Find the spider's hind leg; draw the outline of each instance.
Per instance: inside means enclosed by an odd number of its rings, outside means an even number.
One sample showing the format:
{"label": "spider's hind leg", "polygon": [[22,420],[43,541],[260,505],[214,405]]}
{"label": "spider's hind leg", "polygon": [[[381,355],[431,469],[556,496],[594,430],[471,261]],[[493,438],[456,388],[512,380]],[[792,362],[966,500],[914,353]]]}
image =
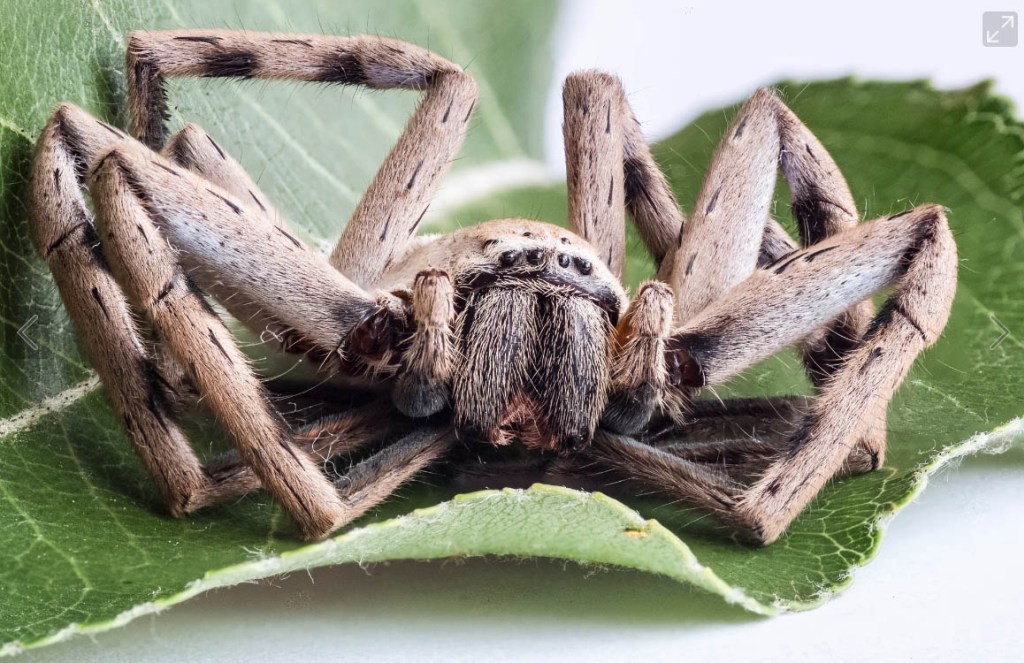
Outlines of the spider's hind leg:
{"label": "spider's hind leg", "polygon": [[[732,513],[743,491],[743,485],[731,478],[728,474],[706,464],[690,461],[634,439],[601,430],[597,434],[585,456],[611,471],[614,478],[693,504],[697,504],[716,515],[718,519],[727,524],[740,525]],[[592,475],[596,469],[585,466],[576,472]]]}
{"label": "spider's hind leg", "polygon": [[447,426],[425,426],[408,433],[352,467],[344,474],[333,481],[352,518],[361,515],[384,500],[427,467],[439,460],[459,443],[454,430]]}
{"label": "spider's hind leg", "polygon": [[673,334],[670,352],[693,365],[694,387],[717,384],[806,335],[883,288],[894,286],[894,291],[824,387],[804,421],[792,435],[787,448],[742,498],[735,512],[755,539],[764,543],[774,541],[859,446],[858,463],[873,469],[881,466],[886,442],[874,432],[884,430],[885,407],[920,351],[935,342],[948,317],[956,285],[956,248],[942,208],[928,204],[906,213],[861,224],[793,254],[775,266],[758,271]]}
{"label": "spider's hind leg", "polygon": [[[379,448],[387,439],[407,434],[411,424],[408,419],[396,417],[393,410],[378,403],[371,404],[318,418],[295,429],[291,442],[315,459],[330,479],[342,476],[352,464],[352,459],[364,453],[366,449]],[[263,487],[259,478],[240,456],[237,450],[231,450],[210,461],[206,467],[207,472],[221,484],[231,484],[234,495],[240,495]]]}
{"label": "spider's hind leg", "polygon": [[[684,423],[676,423],[670,419],[652,424],[650,433],[643,441],[684,459],[716,467],[735,477],[749,479],[758,477],[781,455],[790,451],[793,434],[813,407],[813,398],[805,396],[777,396],[757,398],[735,398],[723,400],[697,400],[688,405]],[[857,474],[874,469],[873,461],[867,451],[858,445],[848,456],[837,476]]]}
{"label": "spider's hind leg", "polygon": [[33,240],[37,249],[50,268],[67,311],[77,331],[92,366],[100,376],[112,404],[146,470],[153,479],[169,511],[177,517],[204,504],[211,490],[216,490],[172,415],[175,386],[161,371],[157,356],[151,351],[132,317],[132,312],[99,247],[99,239],[80,187],[87,168],[100,152],[131,140],[126,135],[76,107],[65,103],[57,108],[41,133],[32,167],[29,207]]}
{"label": "spider's hind leg", "polygon": [[[138,144],[124,144],[107,153],[96,164],[89,187],[97,210],[97,229],[116,281],[121,284],[134,308],[144,315],[235,441],[243,458],[260,478],[262,484],[284,505],[307,537],[319,539],[345,520],[346,510],[331,485],[307,455],[292,448],[289,434],[279,415],[271,407],[262,386],[219,318],[192,288],[152,218],[162,212],[153,204],[154,192],[146,187],[140,171],[161,168],[181,177]],[[174,181],[167,186],[183,188]]]}
{"label": "spider's hind leg", "polygon": [[[654,164],[636,122],[632,119],[621,83],[615,76],[598,71],[575,72],[566,78],[563,88],[565,158],[566,162],[570,228],[593,244],[614,275],[622,277],[625,254],[625,214],[627,201],[635,191],[626,175],[631,168],[635,181],[638,167],[646,184],[652,183],[644,199],[650,223],[642,224],[641,231],[659,261],[666,234],[677,235],[681,216],[663,176]],[[667,374],[663,358],[665,341],[672,321],[672,294],[663,283],[649,282],[642,285],[617,326],[610,365],[611,382],[606,406],[601,417],[601,425],[619,433],[634,433],[642,429],[662,400]]]}

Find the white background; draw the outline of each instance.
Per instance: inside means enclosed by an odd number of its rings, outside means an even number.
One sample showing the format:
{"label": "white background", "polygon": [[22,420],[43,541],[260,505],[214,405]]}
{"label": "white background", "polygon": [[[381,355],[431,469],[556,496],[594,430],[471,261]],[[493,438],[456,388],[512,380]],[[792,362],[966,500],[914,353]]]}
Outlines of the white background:
{"label": "white background", "polygon": [[[877,560],[857,572],[852,588],[816,612],[757,619],[714,598],[666,580],[626,571],[595,572],[551,562],[400,563],[363,570],[356,567],[335,568],[217,592],[91,640],[83,637],[28,655],[30,659],[92,661],[211,660],[215,661],[393,659],[440,660],[586,659],[591,660],[883,660],[1022,660],[1024,601],[1024,450],[1015,449],[1001,456],[970,459],[936,477],[922,497],[891,523]],[[601,67],[620,74],[651,138],[662,137],[705,109],[740,100],[756,86],[783,78],[812,79],[854,74],[864,78],[931,78],[945,88],[989,77],[997,80],[997,90],[1021,103],[1024,98],[1024,48],[982,48],[981,11],[1022,9],[1020,2],[850,2],[841,7],[829,2],[682,3],[568,2],[560,18],[555,82],[574,68]],[[553,85],[548,108],[548,159],[553,169],[561,169],[559,90]]]}

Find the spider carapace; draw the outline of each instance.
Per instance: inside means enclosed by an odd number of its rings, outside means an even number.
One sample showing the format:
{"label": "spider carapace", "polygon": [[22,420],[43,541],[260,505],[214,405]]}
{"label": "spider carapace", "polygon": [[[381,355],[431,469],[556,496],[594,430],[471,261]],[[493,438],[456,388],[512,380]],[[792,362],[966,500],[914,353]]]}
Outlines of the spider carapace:
{"label": "spider carapace", "polygon": [[[956,249],[941,206],[926,205],[862,223],[846,182],[825,148],[771,90],[758,90],[740,110],[720,143],[689,218],[684,218],[635,121],[618,78],[597,71],[575,73],[563,85],[569,229],[521,219],[492,221],[435,237],[416,232],[466,134],[479,91],[469,73],[431,52],[394,39],[204,30],[133,32],[128,38],[127,70],[132,135],[61,103],[40,136],[32,168],[30,208],[34,239],[124,429],[173,514],[178,516],[264,487],[286,508],[305,537],[320,538],[354,520],[426,467],[449,458],[458,444],[523,442],[545,459],[552,478],[619,481],[694,505],[762,544],[775,540],[831,477],[876,469],[884,460],[886,406],[918,353],[935,341],[946,323],[956,283]],[[359,202],[329,257],[298,239],[244,170],[215,139],[193,123],[167,136],[165,79],[174,75],[282,79],[423,91],[421,102]],[[305,353],[328,375],[389,386],[381,402],[293,429],[285,423],[207,297],[284,351]],[[797,347],[814,387],[815,396],[704,400],[697,395],[788,345]],[[176,420],[181,410],[198,405],[216,414],[238,451],[203,465]],[[621,284],[627,211],[658,270],[629,299]],[[779,166],[790,186],[799,244],[769,215]],[[361,450],[363,459],[333,474],[337,461]],[[869,298],[888,287],[892,293],[876,314]]]}

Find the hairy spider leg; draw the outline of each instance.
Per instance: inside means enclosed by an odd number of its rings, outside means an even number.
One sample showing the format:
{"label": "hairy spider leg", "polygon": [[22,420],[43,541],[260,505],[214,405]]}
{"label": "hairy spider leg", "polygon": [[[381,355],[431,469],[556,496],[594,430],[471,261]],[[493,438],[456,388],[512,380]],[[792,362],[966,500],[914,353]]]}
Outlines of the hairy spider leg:
{"label": "hairy spider leg", "polygon": [[451,163],[461,147],[479,90],[471,76],[454,64],[422,48],[397,40],[374,36],[344,37],[238,31],[194,29],[132,33],[129,37],[127,63],[133,134],[153,149],[161,149],[166,136],[167,95],[164,86],[166,77],[185,76],[254,78],[361,85],[374,89],[425,90],[422,100],[361,199],[331,255],[331,264],[360,286],[373,287],[395,258],[401,255],[416,230]]}
{"label": "hairy spider leg", "polygon": [[[567,76],[563,88],[564,119],[563,123],[568,181],[570,226],[609,257],[611,269],[621,275],[624,236],[624,209],[628,209],[663,281],[669,282],[684,226],[689,227],[661,170],[654,161],[639,124],[629,106],[619,78],[599,71],[582,71]],[[618,326],[612,364],[612,384],[601,424],[620,433],[636,433],[641,431],[658,407],[667,407],[680,418],[692,394],[666,389],[669,380],[678,384],[682,376],[668,374],[680,367],[665,365],[665,341],[673,316],[673,294],[667,287],[653,283],[643,284]],[[767,264],[797,248],[784,229],[765,212],[763,227],[754,234],[757,265]]]}
{"label": "hairy spider leg", "polygon": [[91,366],[96,370],[135,450],[172,514],[179,516],[202,505],[212,484],[172,415],[164,379],[120,289],[99,246],[99,239],[81,189],[89,166],[101,152],[130,140],[126,134],[97,120],[71,104],[59,105],[42,131],[32,164],[29,208],[32,238],[37,250],[49,266],[68,315],[77,331]]}
{"label": "hairy spider leg", "polygon": [[[760,267],[765,267],[796,251],[794,247],[784,253],[788,237],[771,222],[763,229],[757,220],[765,217],[771,204],[779,164],[792,192],[791,204],[803,247],[809,246],[858,225],[857,208],[847,184],[834,160],[816,137],[770,89],[760,89],[744,104],[716,151],[692,215],[682,232],[670,280],[676,294],[676,322],[683,325]],[[874,311],[870,300],[858,301],[819,329],[809,331],[798,342],[800,354],[813,385],[819,393],[864,333]],[[872,427],[864,429],[864,441],[856,447],[850,464],[873,470],[866,451],[874,452],[872,445],[885,444],[885,403],[870,419]],[[689,395],[684,389],[681,395],[670,394],[670,401],[685,400]]]}
{"label": "hairy spider leg", "polygon": [[621,280],[623,273],[625,246],[624,123],[622,119],[625,103],[622,87],[613,76],[595,71],[568,76],[563,86],[563,129],[568,196],[568,228],[595,246],[613,274]]}
{"label": "hairy spider leg", "polygon": [[673,333],[670,351],[681,353],[680,361],[694,363],[692,388],[721,383],[754,363],[791,344],[882,289],[894,285],[893,292],[817,397],[807,418],[789,442],[787,451],[773,464],[744,497],[736,511],[755,539],[764,543],[774,541],[820,489],[841,468],[852,451],[862,446],[873,470],[882,463],[886,439],[872,435],[882,428],[886,405],[918,354],[935,341],[947,321],[956,285],[957,252],[942,207],[927,204],[905,213],[863,223],[797,252],[755,273]]}
{"label": "hairy spider leg", "polygon": [[[772,91],[761,88],[744,105],[718,147],[699,194],[694,211],[680,235],[678,253],[669,279],[676,296],[676,323],[684,324],[753,272],[755,268],[778,260],[784,248],[781,235],[774,229],[766,235],[761,219],[768,217],[779,163],[791,189],[793,211],[803,246],[809,246],[859,223],[856,206],[844,177],[826,149]],[[863,333],[873,312],[870,301],[858,302],[800,345],[807,371],[817,387],[825,383]],[[775,247],[770,257],[764,249],[766,242]]]}
{"label": "hairy spider leg", "polygon": [[[185,180],[173,167],[161,168],[154,166],[162,160],[143,146],[131,143],[114,148],[97,162],[89,186],[97,213],[97,230],[113,274],[136,311],[142,313],[200,393],[263,484],[288,511],[306,537],[318,539],[332,530],[345,518],[345,509],[333,488],[310,457],[292,447],[289,431],[277,412],[271,406],[262,385],[235,344],[228,330],[200,295],[191,288],[180,265],[161,234],[156,220],[171,215],[181,215],[185,208],[202,202],[206,208],[212,207],[212,200],[196,200],[193,188],[177,183],[161,183],[179,190],[177,196],[168,196],[146,179],[145,173],[151,169]],[[222,195],[205,188],[207,198]]]}

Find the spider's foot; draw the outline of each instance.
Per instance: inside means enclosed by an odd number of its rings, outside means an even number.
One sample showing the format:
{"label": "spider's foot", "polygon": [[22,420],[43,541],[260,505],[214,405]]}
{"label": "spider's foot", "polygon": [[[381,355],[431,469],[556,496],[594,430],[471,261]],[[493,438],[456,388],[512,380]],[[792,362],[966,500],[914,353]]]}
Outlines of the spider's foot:
{"label": "spider's foot", "polygon": [[649,422],[657,406],[660,395],[659,390],[651,385],[645,385],[628,390],[614,391],[609,395],[609,399],[601,419],[601,427],[621,434],[632,435],[639,433]]}
{"label": "spider's foot", "polygon": [[446,383],[432,379],[426,375],[408,372],[401,375],[396,381],[392,394],[392,399],[397,409],[408,417],[417,418],[430,417],[443,409],[448,405],[450,394],[450,388]]}

